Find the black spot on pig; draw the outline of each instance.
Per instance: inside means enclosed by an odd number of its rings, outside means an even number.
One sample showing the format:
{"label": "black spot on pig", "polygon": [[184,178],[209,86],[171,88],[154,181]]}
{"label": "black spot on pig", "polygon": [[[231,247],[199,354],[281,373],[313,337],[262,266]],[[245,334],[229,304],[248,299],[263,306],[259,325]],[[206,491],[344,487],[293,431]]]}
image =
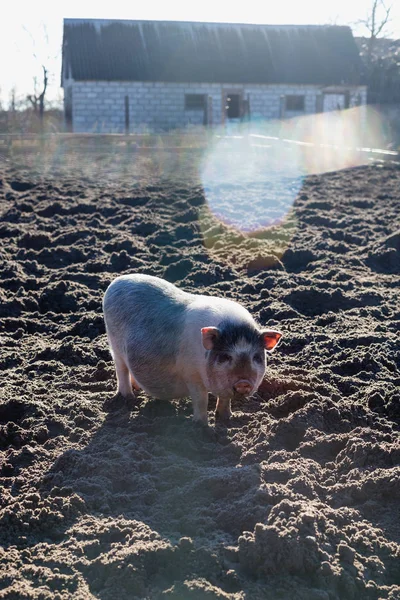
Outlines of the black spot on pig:
{"label": "black spot on pig", "polygon": [[243,340],[256,348],[263,350],[263,341],[258,329],[251,325],[243,324],[238,325],[238,324],[232,322],[226,321],[219,324],[220,334],[214,341],[214,350],[218,352],[226,350],[235,346],[239,341]]}

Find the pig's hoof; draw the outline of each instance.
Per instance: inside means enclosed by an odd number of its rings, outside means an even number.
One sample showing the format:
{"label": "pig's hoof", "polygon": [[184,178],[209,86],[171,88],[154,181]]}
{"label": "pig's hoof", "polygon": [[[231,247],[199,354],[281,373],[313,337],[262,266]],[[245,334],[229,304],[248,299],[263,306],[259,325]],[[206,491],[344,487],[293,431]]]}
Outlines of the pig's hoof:
{"label": "pig's hoof", "polygon": [[124,396],[118,392],[114,396],[108,399],[104,403],[104,409],[107,411],[114,411],[119,410],[123,408],[127,408],[131,410],[134,409],[137,404],[136,397],[132,394],[128,396]]}
{"label": "pig's hoof", "polygon": [[127,409],[132,410],[138,410],[139,408],[139,402],[136,396],[132,394],[133,395],[127,396],[129,397],[124,397],[124,405]]}
{"label": "pig's hoof", "polygon": [[210,426],[208,422],[201,421],[197,421],[193,420],[192,425],[195,431],[195,437],[200,440],[207,442],[213,442],[217,441],[217,436],[214,428]]}
{"label": "pig's hoof", "polygon": [[216,421],[223,423],[227,423],[231,419],[232,413],[230,410],[229,411],[225,411],[215,412],[215,417]]}
{"label": "pig's hoof", "polygon": [[208,419],[207,417],[203,418],[196,417],[198,418],[193,417],[192,423],[196,426],[202,428],[208,428],[209,426]]}

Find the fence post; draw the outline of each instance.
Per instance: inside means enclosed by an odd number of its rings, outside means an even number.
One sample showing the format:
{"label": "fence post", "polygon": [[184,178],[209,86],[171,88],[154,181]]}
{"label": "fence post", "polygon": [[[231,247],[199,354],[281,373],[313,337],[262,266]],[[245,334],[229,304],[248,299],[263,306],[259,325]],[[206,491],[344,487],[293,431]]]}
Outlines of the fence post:
{"label": "fence post", "polygon": [[130,133],[130,124],[129,105],[129,97],[127,94],[125,97],[125,133],[128,134]]}

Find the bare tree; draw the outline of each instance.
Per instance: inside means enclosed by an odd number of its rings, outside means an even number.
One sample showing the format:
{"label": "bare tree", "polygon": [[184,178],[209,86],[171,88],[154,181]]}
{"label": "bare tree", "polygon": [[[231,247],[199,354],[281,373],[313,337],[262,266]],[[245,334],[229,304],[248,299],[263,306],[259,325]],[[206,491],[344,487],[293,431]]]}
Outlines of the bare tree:
{"label": "bare tree", "polygon": [[5,130],[8,132],[15,132],[17,125],[17,110],[19,103],[19,99],[17,96],[17,91],[15,86],[13,86],[10,91],[9,96],[8,105],[6,109],[6,117]]}
{"label": "bare tree", "polygon": [[[42,56],[42,60],[38,57],[36,42],[31,32],[24,26],[22,26],[31,39],[33,48],[33,57],[41,63],[42,74],[41,83],[41,91],[39,91],[38,77],[34,77],[34,93],[26,96],[26,98],[33,108],[34,114],[38,116],[39,118],[40,127],[43,128],[45,104],[45,97],[49,82],[49,70],[43,63],[48,61],[49,57],[43,57],[43,52],[41,52]],[[43,36],[46,42],[47,47],[49,44],[49,39],[46,25],[42,22]]]}
{"label": "bare tree", "polygon": [[384,0],[373,0],[370,13],[365,19],[359,21],[359,24],[364,25],[368,32],[367,53],[367,64],[370,68],[373,53],[376,45],[376,41],[379,36],[387,34],[385,29],[390,21],[390,17],[392,6],[386,6]]}
{"label": "bare tree", "polygon": [[42,125],[44,116],[45,97],[48,84],[48,71],[44,65],[42,65],[43,76],[42,85],[42,90],[39,94],[37,90],[38,85],[37,78],[34,78],[34,94],[26,96],[28,100],[31,104],[35,114],[39,115],[40,122]]}
{"label": "bare tree", "polygon": [[9,109],[12,113],[15,113],[16,109],[16,103],[17,105],[16,98],[16,89],[14,85],[10,92]]}

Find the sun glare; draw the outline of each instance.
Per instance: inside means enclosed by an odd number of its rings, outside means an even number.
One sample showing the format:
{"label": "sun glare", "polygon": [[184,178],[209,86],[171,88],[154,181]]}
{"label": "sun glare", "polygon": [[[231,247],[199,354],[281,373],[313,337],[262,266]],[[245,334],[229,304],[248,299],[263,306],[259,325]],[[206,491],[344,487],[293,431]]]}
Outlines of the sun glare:
{"label": "sun glare", "polygon": [[282,223],[289,212],[302,186],[303,179],[306,175],[326,172],[367,163],[369,158],[368,148],[381,148],[384,142],[384,123],[377,113],[363,106],[350,109],[300,117],[283,121],[260,122],[243,131],[240,127],[229,135],[225,130],[215,137],[215,142],[205,156],[201,170],[201,179],[210,210],[220,221],[246,234],[250,234]]}

